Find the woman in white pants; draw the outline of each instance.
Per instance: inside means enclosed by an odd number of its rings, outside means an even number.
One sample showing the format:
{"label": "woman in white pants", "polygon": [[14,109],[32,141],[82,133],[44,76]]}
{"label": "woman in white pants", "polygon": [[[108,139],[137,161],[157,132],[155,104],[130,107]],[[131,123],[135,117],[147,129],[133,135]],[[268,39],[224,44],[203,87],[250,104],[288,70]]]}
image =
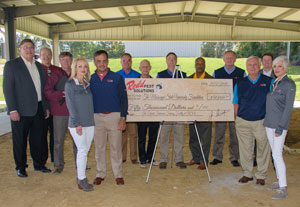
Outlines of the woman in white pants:
{"label": "woman in white pants", "polygon": [[92,95],[90,90],[89,83],[90,75],[89,66],[86,60],[82,58],[79,58],[75,60],[70,79],[65,85],[65,89],[66,101],[70,116],[68,125],[70,132],[77,147],[77,172],[78,188],[87,191],[93,191],[93,185],[88,183],[85,173],[87,161],[87,157],[94,135],[94,116]]}
{"label": "woman in white pants", "polygon": [[276,190],[276,192],[272,197],[272,199],[282,199],[288,196],[287,190],[286,171],[286,167],[283,158],[282,153],[290,119],[291,114],[293,109],[293,105],[295,96],[296,87],[294,81],[288,78],[287,74],[288,70],[288,59],[284,56],[278,56],[273,62],[273,69],[275,74],[277,78],[273,83],[271,92],[267,95],[266,108],[266,114],[264,124],[271,149],[277,176],[278,182],[274,182],[268,189]]}

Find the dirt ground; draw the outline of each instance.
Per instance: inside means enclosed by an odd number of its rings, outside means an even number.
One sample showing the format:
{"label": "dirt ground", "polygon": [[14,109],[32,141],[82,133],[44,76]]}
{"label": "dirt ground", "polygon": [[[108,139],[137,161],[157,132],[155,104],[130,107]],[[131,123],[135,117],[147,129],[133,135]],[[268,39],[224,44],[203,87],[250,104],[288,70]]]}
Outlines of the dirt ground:
{"label": "dirt ground", "polygon": [[[109,206],[116,207],[120,206],[139,207],[155,206],[159,207],[172,206],[211,206],[215,207],[224,206],[232,207],[237,206],[249,207],[258,206],[270,206],[274,207],[278,206],[295,207],[300,206],[300,176],[300,154],[290,154],[285,152],[284,157],[287,167],[288,189],[289,195],[287,199],[279,201],[271,200],[272,191],[267,190],[267,186],[271,184],[275,179],[275,174],[271,164],[269,167],[268,178],[265,186],[257,186],[254,181],[247,184],[242,184],[238,183],[238,179],[242,176],[242,171],[240,167],[236,168],[232,167],[229,161],[228,148],[228,132],[227,132],[223,163],[216,166],[209,166],[209,172],[212,180],[209,184],[206,171],[197,170],[195,165],[182,170],[175,167],[171,168],[169,163],[167,170],[159,170],[158,167],[153,167],[148,185],[145,182],[149,167],[142,169],[137,165],[126,162],[123,167],[125,183],[125,186],[116,186],[112,173],[109,156],[109,148],[107,151],[108,172],[104,182],[99,186],[95,186],[93,192],[83,192],[78,189],[76,183],[76,172],[74,166],[74,161],[70,136],[67,137],[65,144],[65,168],[62,174],[58,175],[50,174],[44,174],[33,170],[31,157],[28,156],[28,178],[20,178],[16,175],[12,152],[12,148],[11,133],[7,134],[0,137],[0,154],[1,158],[0,163],[1,168],[0,173],[0,207],[30,207],[41,206],[62,207]],[[300,110],[294,110],[288,137],[286,142],[289,147],[300,149],[300,130],[299,126],[300,116]],[[88,160],[88,164],[92,169],[86,172],[88,179],[92,182],[95,177],[95,169],[94,146],[92,145]],[[189,161],[192,157],[188,145],[188,126],[185,129],[185,140],[184,149],[185,161]],[[53,169],[53,166],[49,160],[47,166]],[[156,160],[160,159],[158,150],[156,153]]]}

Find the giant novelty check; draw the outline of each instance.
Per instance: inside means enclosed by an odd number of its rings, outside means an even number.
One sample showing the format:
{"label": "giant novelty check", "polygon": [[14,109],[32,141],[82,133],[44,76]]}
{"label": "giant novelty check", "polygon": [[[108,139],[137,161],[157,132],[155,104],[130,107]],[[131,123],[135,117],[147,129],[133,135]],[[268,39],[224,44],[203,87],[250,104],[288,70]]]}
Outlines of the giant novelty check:
{"label": "giant novelty check", "polygon": [[132,122],[182,121],[234,121],[234,116],[232,100],[233,93],[232,80],[218,79],[150,79],[126,79],[126,83],[128,98],[128,112],[127,121]]}

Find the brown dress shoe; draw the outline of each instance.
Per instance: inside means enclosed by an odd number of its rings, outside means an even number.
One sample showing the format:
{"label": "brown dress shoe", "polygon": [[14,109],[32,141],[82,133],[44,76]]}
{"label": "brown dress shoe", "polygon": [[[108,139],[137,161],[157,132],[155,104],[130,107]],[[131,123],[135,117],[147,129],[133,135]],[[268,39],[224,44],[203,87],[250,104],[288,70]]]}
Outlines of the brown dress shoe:
{"label": "brown dress shoe", "polygon": [[131,160],[132,164],[138,164],[138,161],[136,160]]}
{"label": "brown dress shoe", "polygon": [[263,179],[257,179],[256,182],[256,184],[265,185],[265,180]]}
{"label": "brown dress shoe", "polygon": [[244,176],[238,180],[240,181],[238,182],[242,183],[246,183],[253,180],[253,178],[249,178],[249,177]]}
{"label": "brown dress shoe", "polygon": [[93,183],[95,185],[100,185],[103,180],[104,182],[104,178],[96,177]]}
{"label": "brown dress shoe", "polygon": [[116,178],[116,184],[119,185],[124,185],[124,179],[122,178]]}
{"label": "brown dress shoe", "polygon": [[200,164],[193,160],[190,160],[190,162],[186,163],[186,165],[191,166],[196,164]]}
{"label": "brown dress shoe", "polygon": [[200,163],[198,167],[196,168],[200,170],[205,170],[206,168],[204,163]]}

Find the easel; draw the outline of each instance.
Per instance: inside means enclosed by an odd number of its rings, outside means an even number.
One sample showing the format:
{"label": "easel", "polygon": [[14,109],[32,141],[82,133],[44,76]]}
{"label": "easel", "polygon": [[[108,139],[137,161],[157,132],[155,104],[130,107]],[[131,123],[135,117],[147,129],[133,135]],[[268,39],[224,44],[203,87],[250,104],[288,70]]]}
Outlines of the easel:
{"label": "easel", "polygon": [[[155,154],[161,131],[162,126],[165,122],[166,121],[161,121],[157,137],[155,146],[152,157],[151,161],[150,166],[146,180],[146,183],[148,183],[150,175],[150,174],[152,167]],[[192,123],[194,123],[194,125],[197,136],[199,143],[199,144],[203,158],[206,169],[207,174],[208,176],[208,180],[210,184],[211,180],[208,169],[207,165],[203,151],[202,146],[199,135],[198,130],[196,125],[197,121],[196,120]],[[180,77],[178,75],[179,71],[182,79],[183,77],[183,76],[180,65],[176,65],[174,71],[172,75],[172,78],[176,78]],[[173,160],[174,148],[174,144],[173,142],[172,149],[171,165],[171,169],[173,166]],[[174,132],[173,133],[174,135]],[[173,138],[174,140],[174,137]]]}
{"label": "easel", "polygon": [[[194,122],[190,122],[194,124],[195,129],[197,136],[199,144],[203,159],[205,165],[208,178],[209,183],[211,183],[211,180],[207,165],[204,154],[202,146],[200,139],[200,138],[197,127],[197,121],[195,120]],[[155,146],[152,157],[151,161],[150,166],[146,180],[146,183],[148,183],[150,175],[150,174],[152,167],[155,154],[161,131],[161,129],[165,121],[161,121],[163,122],[160,122],[160,126],[159,129]],[[172,152],[172,158],[171,162],[173,163],[173,149]],[[174,149],[174,146],[173,147]]]}

